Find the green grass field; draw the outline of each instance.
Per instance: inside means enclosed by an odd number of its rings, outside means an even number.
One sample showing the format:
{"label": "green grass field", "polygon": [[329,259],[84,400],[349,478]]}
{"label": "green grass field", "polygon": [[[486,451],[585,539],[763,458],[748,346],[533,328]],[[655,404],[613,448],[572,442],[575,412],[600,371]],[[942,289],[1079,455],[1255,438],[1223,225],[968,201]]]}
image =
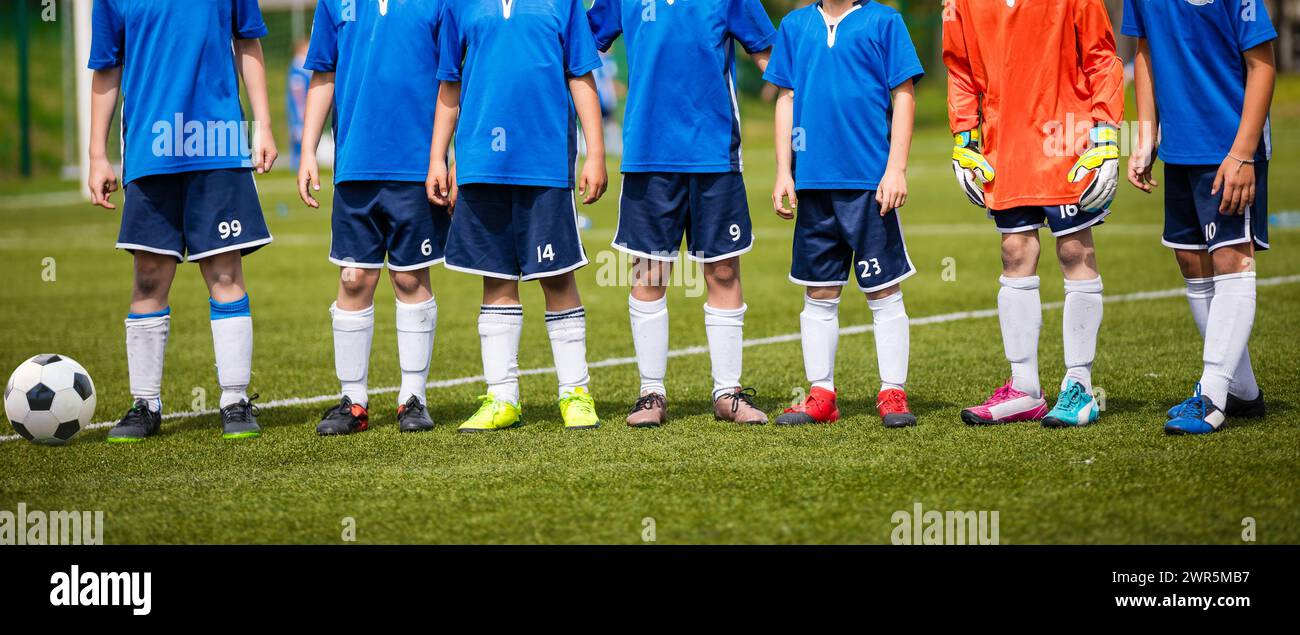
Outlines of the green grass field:
{"label": "green grass field", "polygon": [[[567,433],[561,429],[549,372],[523,377],[525,427],[492,435],[457,435],[453,425],[473,411],[482,385],[462,379],[478,375],[477,278],[434,268],[440,316],[430,392],[437,431],[399,436],[393,420],[393,392],[372,395],[373,430],[353,437],[321,439],[312,432],[324,401],[263,409],[261,440],[222,442],[215,414],[169,419],[161,436],[139,446],[110,446],[102,429],[87,431],[66,447],[46,448],[11,439],[0,443],[0,508],[104,510],[108,543],[328,543],[340,541],[344,518],[354,518],[360,542],[640,543],[643,518],[655,518],[658,543],[888,543],[893,513],[921,502],[927,510],[997,510],[1002,543],[1240,543],[1243,516],[1256,518],[1260,543],[1300,542],[1300,342],[1293,336],[1300,303],[1300,232],[1277,228],[1260,263],[1261,289],[1252,353],[1273,414],[1205,438],[1168,438],[1161,431],[1164,409],[1187,395],[1199,374],[1200,350],[1171,254],[1159,244],[1161,201],[1123,186],[1110,221],[1097,231],[1100,264],[1109,297],[1094,378],[1107,397],[1102,422],[1086,429],[1051,431],[1027,424],[972,430],[958,421],[959,408],[980,401],[1007,375],[995,317],[949,315],[994,308],[999,267],[997,232],[952,184],[946,132],[933,127],[917,132],[904,225],[919,273],[903,286],[913,321],[910,394],[921,425],[887,432],[874,414],[875,360],[869,332],[842,337],[838,371],[845,417],[835,425],[794,429],[724,425],[711,418],[707,355],[689,351],[670,360],[671,424],[656,430],[629,430],[621,422],[638,389],[623,286],[598,284],[599,264],[578,272],[589,319],[589,359],[595,363],[592,385],[607,425],[596,432]],[[7,275],[0,289],[0,368],[10,369],[32,354],[54,351],[74,357],[91,371],[99,392],[99,421],[114,419],[128,404],[122,325],[129,293],[130,257],[112,250],[119,216],[102,210],[0,198],[0,252]],[[246,261],[257,331],[254,388],[268,402],[323,396],[335,392],[328,309],[338,273],[328,261],[328,212],[301,207],[285,172],[258,182],[276,242]],[[769,113],[753,105],[746,110],[746,173],[758,242],[744,261],[748,313],[745,336],[758,342],[746,349],[746,377],[769,412],[778,411],[804,382],[797,338],[800,293],[787,279],[792,226],[768,212],[773,169]],[[175,285],[164,397],[170,411],[199,410],[198,393],[217,399],[205,294],[194,266],[184,266]],[[1300,81],[1279,86],[1271,209],[1299,209]],[[397,385],[391,290],[381,288],[371,378],[373,389]],[[541,370],[551,365],[539,288],[527,285],[521,367]],[[679,289],[670,293],[673,349],[703,346],[702,304]],[[615,225],[618,177],[611,162],[613,188],[603,201],[582,211],[594,220],[585,242],[595,264],[607,250]],[[1054,387],[1061,375],[1060,309],[1047,309],[1041,348],[1044,385]],[[1040,265],[1045,303],[1062,299],[1059,270],[1050,256]],[[845,327],[871,323],[864,298],[851,293],[841,311]],[[44,281],[45,258],[54,258],[56,281]],[[956,280],[942,279],[946,262],[955,267]],[[935,85],[921,100],[943,100]]]}

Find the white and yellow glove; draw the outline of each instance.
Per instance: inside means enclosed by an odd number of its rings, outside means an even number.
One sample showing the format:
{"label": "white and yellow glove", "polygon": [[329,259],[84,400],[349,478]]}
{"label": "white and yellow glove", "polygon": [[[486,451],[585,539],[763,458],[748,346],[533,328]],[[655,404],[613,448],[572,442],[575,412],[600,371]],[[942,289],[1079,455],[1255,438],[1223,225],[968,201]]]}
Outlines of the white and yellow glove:
{"label": "white and yellow glove", "polygon": [[1081,155],[1069,172],[1068,179],[1070,183],[1078,183],[1088,176],[1090,172],[1095,172],[1095,178],[1085,188],[1079,201],[1080,208],[1088,212],[1095,212],[1109,207],[1117,191],[1119,162],[1118,130],[1114,125],[1102,123],[1093,127],[1088,135],[1092,146]]}
{"label": "white and yellow glove", "polygon": [[958,183],[962,190],[975,206],[986,207],[983,184],[993,181],[995,174],[993,168],[981,152],[981,134],[978,128],[954,134],[955,145],[952,155],[953,170]]}

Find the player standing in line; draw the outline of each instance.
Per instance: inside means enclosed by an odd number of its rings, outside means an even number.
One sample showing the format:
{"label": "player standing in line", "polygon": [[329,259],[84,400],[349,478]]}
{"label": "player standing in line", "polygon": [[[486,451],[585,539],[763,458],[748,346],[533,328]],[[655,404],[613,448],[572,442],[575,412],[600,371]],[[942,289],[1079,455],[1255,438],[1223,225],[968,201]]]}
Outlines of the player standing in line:
{"label": "player standing in line", "polygon": [[688,257],[701,263],[709,293],[703,309],[712,365],[714,410],[717,419],[754,424],[767,423],[767,416],[752,404],[753,390],[741,388],[744,312],[739,255],[752,249],[753,237],[743,178],[735,81],[734,43],[739,41],[762,72],[766,67],[775,32],[760,0],[708,0],[697,3],[645,3],[641,0],[597,0],[587,14],[599,48],[607,51],[621,32],[625,34],[629,66],[629,92],[624,121],[623,174],[615,248],[632,256],[635,280],[628,299],[632,333],[641,380],[640,396],[627,418],[629,427],[655,427],[665,422],[669,324],[666,291],[668,277],[685,233],[688,245]]}
{"label": "player standing in line", "polygon": [[[1013,377],[984,403],[961,411],[967,424],[989,424],[1042,419],[1043,426],[1062,427],[1096,422],[1100,411],[1093,394],[1091,372],[1103,310],[1102,281],[1097,267],[1091,227],[1106,218],[1118,181],[1118,123],[1123,119],[1123,72],[1106,8],[1102,0],[1042,0],[1009,2],[947,0],[943,14],[944,60],[949,72],[948,101],[951,128],[955,132],[954,171],[959,185],[973,204],[986,208],[1001,235],[1003,270],[997,303],[1004,347]],[[1065,372],[1056,406],[1049,413],[1039,381],[1037,346],[1042,320],[1037,269],[1040,252],[1038,229],[1046,225],[1056,238],[1056,252],[1065,280],[1063,327]]]}
{"label": "player standing in line", "polygon": [[[246,395],[251,373],[253,337],[249,299],[244,281],[241,257],[272,241],[261,209],[251,169],[266,173],[277,157],[269,119],[265,69],[260,40],[267,32],[256,0],[161,1],[95,0],[89,66],[94,72],[92,89],[89,187],[93,204],[115,210],[110,198],[120,185],[107,156],[107,139],[119,94],[123,95],[122,122],[124,205],[117,247],[134,254],[134,280],[130,310],[124,325],[132,407],[108,435],[108,442],[138,442],[159,432],[164,354],[170,323],[169,292],[179,261],[196,261],[210,294],[210,310],[224,439],[258,437],[254,398]],[[243,77],[255,121],[245,123],[239,95],[239,76]]]}
{"label": "player standing in line", "polygon": [[[1135,62],[1136,94],[1142,130],[1129,164],[1128,179],[1135,186],[1149,194],[1157,185],[1152,175],[1157,139],[1163,139],[1159,152],[1165,163],[1165,227],[1162,242],[1173,250],[1186,284],[1191,312],[1204,341],[1203,374],[1193,397],[1169,410],[1165,431],[1172,434],[1202,434],[1218,431],[1227,417],[1259,417],[1265,413],[1264,399],[1254,375],[1247,346],[1256,312],[1255,251],[1268,249],[1267,178],[1271,152],[1268,119],[1276,71],[1271,43],[1277,36],[1264,4],[1253,0],[1227,0],[1209,5],[1186,2],[1126,2],[1122,32],[1139,39]],[[1158,125],[1164,134],[1154,135]]]}
{"label": "player standing in line", "polygon": [[580,0],[448,0],[440,33],[441,61],[437,75],[441,82],[427,184],[429,199],[438,204],[450,204],[453,186],[446,159],[453,132],[456,138],[457,183],[459,188],[446,251],[446,268],[483,276],[483,298],[478,324],[487,392],[478,411],[460,426],[462,433],[499,430],[520,424],[518,350],[523,318],[518,282],[538,279],[546,298],[546,324],[557,368],[559,407],[566,429],[588,429],[600,426],[588,385],[585,314],[573,272],[588,262],[580,239],[574,195],[574,168],[577,161],[575,107],[586,143],[586,157],[577,188],[585,204],[596,202],[605,191],[607,180],[599,99],[591,72],[601,64]]}
{"label": "player standing in line", "polygon": [[778,38],[764,78],[779,87],[776,110],[777,178],[771,201],[778,216],[790,220],[797,210],[790,280],[807,288],[800,320],[805,370],[812,388],[804,401],[778,415],[776,424],[828,423],[838,419],[834,371],[839,332],[838,307],[845,280],[852,273],[872,309],[881,386],[876,407],[886,428],[915,425],[905,391],[909,359],[909,324],[899,283],[916,272],[906,250],[898,211],[907,199],[906,172],[914,121],[914,84],[924,73],[904,21],[896,10],[874,2],[823,0],[790,12],[781,22]]}
{"label": "player standing in line", "polygon": [[299,196],[312,208],[320,207],[311,192],[320,190],[316,152],[325,118],[333,105],[336,149],[331,261],[341,267],[338,296],[331,308],[335,349],[335,368],[343,393],[340,403],[328,410],[316,429],[321,436],[365,431],[369,426],[367,383],[369,360],[374,329],[374,295],[386,260],[395,295],[398,356],[402,378],[395,415],[401,432],[419,432],[435,426],[428,412],[425,391],[437,319],[437,306],[430,287],[430,266],[442,260],[449,221],[446,208],[431,205],[424,190],[437,96],[438,29],[444,8],[442,1],[398,3],[318,0],[306,69],[314,71],[308,96],[302,162],[298,177]]}

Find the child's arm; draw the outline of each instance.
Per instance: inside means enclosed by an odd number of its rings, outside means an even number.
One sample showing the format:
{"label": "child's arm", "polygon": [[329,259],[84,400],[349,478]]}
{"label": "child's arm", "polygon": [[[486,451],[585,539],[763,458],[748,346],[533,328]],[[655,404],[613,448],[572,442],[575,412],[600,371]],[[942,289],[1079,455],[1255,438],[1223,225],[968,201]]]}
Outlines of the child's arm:
{"label": "child's arm", "polygon": [[904,205],[907,197],[906,170],[913,132],[915,111],[915,99],[913,81],[909,79],[893,89],[892,94],[893,109],[889,156],[886,170],[876,193],[876,199],[879,204],[881,216]]}
{"label": "child's arm", "polygon": [[437,205],[451,207],[454,203],[454,184],[447,165],[448,150],[459,118],[461,86],[460,81],[441,81],[431,146],[429,174],[426,180],[426,192],[429,200]]}
{"label": "child's arm", "polygon": [[603,127],[598,93],[591,72],[578,77],[570,77],[568,81],[576,112],[580,121],[586,145],[587,152],[577,190],[583,197],[583,204],[591,204],[600,199],[607,187],[607,174],[603,136]]}
{"label": "child's arm", "polygon": [[1233,146],[1218,170],[1211,193],[1223,192],[1219,211],[1226,214],[1242,214],[1255,200],[1255,172],[1253,161],[1269,110],[1273,92],[1276,73],[1272,43],[1267,42],[1248,50],[1243,54],[1247,74],[1245,94],[1241,120]]}
{"label": "child's arm", "polygon": [[88,184],[92,203],[109,210],[117,208],[109,199],[111,194],[119,189],[119,182],[107,155],[107,139],[119,96],[122,73],[122,66],[117,66],[94,71],[92,83],[91,110],[91,124],[89,150],[89,173]]}
{"label": "child's arm", "polygon": [[1145,38],[1139,38],[1134,62],[1135,72],[1135,92],[1138,114],[1138,128],[1128,167],[1128,179],[1132,185],[1149,194],[1158,184],[1153,177],[1152,171],[1156,149],[1156,133],[1159,123],[1154,94],[1154,87],[1149,44]]}
{"label": "child's arm", "polygon": [[260,40],[255,38],[235,39],[234,47],[239,61],[239,67],[249,98],[257,128],[253,136],[254,147],[252,160],[258,173],[265,173],[270,171],[278,155],[271,126],[264,57]]}
{"label": "child's arm", "polygon": [[335,72],[318,71],[313,73],[307,95],[304,116],[300,166],[298,176],[298,189],[301,200],[310,207],[319,209],[319,202],[312,196],[311,191],[320,191],[319,171],[316,155],[324,123],[333,101]]}
{"label": "child's arm", "polygon": [[772,51],[771,47],[764,50],[750,54],[751,59],[758,69],[760,74],[766,71],[767,64],[770,59]]}
{"label": "child's arm", "polygon": [[[773,207],[777,215],[785,219],[792,219],[798,204],[792,172],[793,90],[786,88],[780,88],[776,99],[775,116],[776,182],[772,196]],[[785,199],[789,200],[789,208],[785,204]]]}

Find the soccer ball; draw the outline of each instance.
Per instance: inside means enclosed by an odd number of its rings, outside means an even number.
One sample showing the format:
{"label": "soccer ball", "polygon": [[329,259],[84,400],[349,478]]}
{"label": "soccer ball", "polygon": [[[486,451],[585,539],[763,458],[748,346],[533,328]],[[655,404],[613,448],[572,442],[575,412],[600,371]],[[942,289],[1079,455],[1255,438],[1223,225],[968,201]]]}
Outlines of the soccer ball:
{"label": "soccer ball", "polygon": [[73,359],[54,354],[41,354],[26,360],[11,375],[6,386],[4,396],[5,412],[15,431],[24,438],[35,443],[57,445],[71,440],[83,427],[91,422],[96,404],[96,395],[93,383],[87,371]]}

